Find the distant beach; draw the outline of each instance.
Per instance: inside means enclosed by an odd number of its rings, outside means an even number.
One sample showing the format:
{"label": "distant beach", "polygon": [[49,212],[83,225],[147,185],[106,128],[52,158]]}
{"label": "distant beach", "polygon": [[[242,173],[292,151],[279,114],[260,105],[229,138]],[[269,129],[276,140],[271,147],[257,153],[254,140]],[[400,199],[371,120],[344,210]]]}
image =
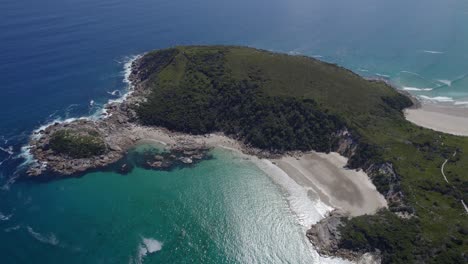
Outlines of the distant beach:
{"label": "distant beach", "polygon": [[424,102],[419,107],[405,110],[405,115],[407,120],[417,125],[438,131],[450,134],[462,136],[468,136],[468,108],[460,107],[441,103],[437,104]]}

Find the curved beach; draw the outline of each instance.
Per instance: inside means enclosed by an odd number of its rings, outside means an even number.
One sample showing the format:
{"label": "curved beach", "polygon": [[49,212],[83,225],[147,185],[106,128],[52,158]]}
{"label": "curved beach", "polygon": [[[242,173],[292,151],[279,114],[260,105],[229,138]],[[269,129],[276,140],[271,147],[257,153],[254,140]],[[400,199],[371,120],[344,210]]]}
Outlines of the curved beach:
{"label": "curved beach", "polygon": [[418,108],[405,109],[405,116],[407,120],[417,125],[438,131],[459,136],[468,136],[468,108],[460,107],[456,107],[451,105],[428,103],[424,103]]}

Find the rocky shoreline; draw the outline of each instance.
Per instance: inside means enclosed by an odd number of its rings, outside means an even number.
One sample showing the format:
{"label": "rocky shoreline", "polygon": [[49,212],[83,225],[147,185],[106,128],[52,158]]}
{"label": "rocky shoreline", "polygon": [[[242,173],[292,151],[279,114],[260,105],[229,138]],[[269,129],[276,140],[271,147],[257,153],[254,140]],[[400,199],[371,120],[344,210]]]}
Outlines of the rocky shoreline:
{"label": "rocky shoreline", "polygon": [[[192,135],[170,131],[164,128],[156,127],[149,127],[139,124],[135,108],[140,102],[144,101],[149,92],[142,80],[145,73],[141,64],[140,58],[135,59],[131,65],[131,72],[127,78],[130,84],[128,94],[120,101],[111,101],[106,105],[101,117],[96,120],[85,118],[76,119],[70,122],[57,122],[33,134],[29,144],[29,150],[35,160],[26,173],[33,178],[48,172],[62,176],[77,175],[93,169],[101,168],[115,163],[124,157],[127,152],[139,142],[143,140],[153,140],[164,144],[170,152],[175,152],[162,159],[157,157],[149,162],[148,167],[156,169],[165,169],[176,163],[190,164],[205,158],[209,149],[219,145],[231,148],[241,149],[244,153],[262,157],[274,157],[279,156],[274,153],[250,147],[222,134],[198,135]],[[99,135],[106,145],[106,152],[96,156],[82,158],[78,158],[58,153],[51,149],[50,145],[52,137],[56,132],[61,130],[77,131],[88,130]]]}
{"label": "rocky shoreline", "polygon": [[[188,164],[204,158],[209,147],[199,140],[192,140],[189,135],[173,133],[162,128],[145,127],[138,124],[134,106],[138,105],[149,92],[139,80],[139,58],[132,62],[130,75],[128,77],[130,84],[130,91],[122,101],[109,102],[106,106],[101,117],[96,120],[82,118],[69,122],[57,122],[35,133],[31,138],[29,145],[29,150],[36,162],[30,166],[26,173],[30,176],[38,176],[48,172],[64,176],[82,173],[92,169],[101,168],[117,162],[126,154],[129,149],[142,140],[152,139],[168,144],[167,149],[183,154],[179,161]],[[97,134],[105,143],[106,151],[100,155],[83,158],[76,158],[56,152],[50,148],[51,139],[55,132],[64,130],[75,131],[89,130]],[[172,156],[159,160],[155,160],[148,165],[153,168],[167,168],[175,161]],[[168,138],[163,140],[158,140],[158,136]]]}

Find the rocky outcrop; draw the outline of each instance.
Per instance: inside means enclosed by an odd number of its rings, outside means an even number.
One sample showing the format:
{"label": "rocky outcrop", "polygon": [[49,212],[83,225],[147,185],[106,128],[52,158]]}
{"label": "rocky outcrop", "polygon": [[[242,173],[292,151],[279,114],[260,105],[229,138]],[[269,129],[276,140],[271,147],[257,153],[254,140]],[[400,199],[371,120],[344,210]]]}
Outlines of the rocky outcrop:
{"label": "rocky outcrop", "polygon": [[148,159],[144,165],[148,168],[157,169],[162,169],[167,170],[177,166],[184,165],[184,166],[191,165],[195,164],[207,158],[210,148],[203,144],[199,144],[195,142],[191,141],[184,141],[179,143],[173,147],[167,152],[161,153],[153,156]]}
{"label": "rocky outcrop", "polygon": [[345,128],[337,132],[336,136],[338,139],[337,149],[335,151],[339,153],[341,155],[349,158],[353,156],[356,152],[358,146],[357,141],[353,138],[352,134],[348,131],[349,130]]}
{"label": "rocky outcrop", "polygon": [[[340,248],[341,236],[340,229],[344,224],[344,220],[348,217],[345,213],[335,210],[319,222],[311,227],[307,232],[307,237],[321,255],[330,256],[335,256],[351,260],[358,263],[380,263],[379,252],[358,252]],[[408,218],[414,216],[414,208],[407,205],[405,197],[401,187],[401,181],[400,177],[396,172],[392,163],[388,162],[374,163],[366,161],[360,165],[372,181],[378,190],[386,199],[390,210],[401,217]],[[347,129],[343,129],[337,133],[338,142],[336,151],[350,160],[356,155],[359,150],[359,143]]]}
{"label": "rocky outcrop", "polygon": [[388,203],[390,211],[397,213],[399,216],[406,217],[411,217],[414,213],[414,208],[408,205],[401,187],[401,180],[399,175],[395,171],[392,163],[388,162],[378,164],[373,164],[365,170],[367,174],[371,179],[377,188],[379,192],[383,194]]}
{"label": "rocky outcrop", "polygon": [[[406,204],[404,194],[403,194],[400,182],[401,181],[400,177],[395,170],[391,162],[373,163],[365,162],[360,169],[363,169],[372,181],[378,190],[386,199],[391,211],[400,213],[399,215],[407,217],[414,213],[414,209]],[[337,152],[351,160],[358,150],[359,143],[347,129],[343,129],[337,133],[338,141],[336,152]]]}
{"label": "rocky outcrop", "polygon": [[358,252],[340,248],[339,244],[341,239],[340,228],[344,225],[343,220],[348,216],[344,213],[336,210],[332,212],[325,218],[313,226],[308,230],[306,235],[311,243],[313,244],[315,249],[322,255],[329,256],[334,256],[346,259],[351,260],[357,263],[380,263],[380,258],[378,253]]}
{"label": "rocky outcrop", "polygon": [[339,248],[339,244],[341,237],[339,230],[339,228],[344,225],[342,219],[347,214],[335,210],[326,217],[316,224],[309,229],[306,234],[310,241],[319,252],[323,255],[330,255],[343,257],[349,259],[353,259],[357,257],[357,253],[353,252],[348,252],[347,250],[343,250]]}

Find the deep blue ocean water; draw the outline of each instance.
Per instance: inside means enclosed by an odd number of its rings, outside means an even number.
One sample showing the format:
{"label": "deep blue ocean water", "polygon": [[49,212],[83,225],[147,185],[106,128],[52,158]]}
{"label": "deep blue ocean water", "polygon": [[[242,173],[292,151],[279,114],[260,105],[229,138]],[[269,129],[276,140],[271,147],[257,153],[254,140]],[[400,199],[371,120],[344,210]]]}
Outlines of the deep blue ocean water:
{"label": "deep blue ocean water", "polygon": [[[116,90],[124,90],[123,65],[130,57],[153,49],[192,44],[227,44],[246,45],[275,51],[312,56],[347,67],[364,76],[385,78],[427,100],[450,102],[460,107],[468,105],[468,2],[463,0],[355,0],[240,0],[236,1],[218,0],[193,1],[185,0],[144,0],[134,1],[112,0],[18,0],[0,0],[0,186],[0,263],[15,263],[63,263],[69,258],[78,263],[127,263],[134,258],[139,244],[145,236],[163,243],[162,249],[144,261],[159,263],[189,263],[205,254],[182,250],[180,255],[168,253],[178,247],[188,247],[184,238],[179,241],[169,235],[181,231],[169,224],[194,224],[193,230],[210,233],[210,227],[187,214],[179,218],[171,216],[181,206],[189,211],[197,208],[197,204],[172,204],[174,211],[156,206],[151,209],[158,211],[146,214],[143,207],[132,211],[135,205],[129,201],[120,208],[102,197],[126,200],[118,194],[133,191],[139,187],[134,181],[131,190],[124,189],[129,184],[119,176],[106,173],[95,173],[81,178],[42,184],[12,180],[18,176],[18,168],[25,160],[19,155],[32,130],[50,121],[95,114],[109,99],[117,98],[110,94]],[[248,254],[231,251],[248,242],[234,242],[232,237],[218,237],[229,230],[214,226],[216,238],[196,234],[202,238],[190,242],[196,248],[201,245],[209,249],[205,263],[229,263],[265,261],[266,251]],[[301,232],[287,214],[283,212],[277,223],[287,223],[290,237],[296,238]],[[232,212],[222,209],[233,205],[233,198],[217,208],[222,212],[207,215],[204,221],[212,221],[221,216],[226,217]],[[282,189],[271,187],[256,198],[270,195],[281,202]],[[161,176],[165,179],[154,180],[156,185],[181,186],[191,182],[169,183],[171,174]],[[242,182],[250,178],[242,178],[244,168],[235,165],[228,174]],[[159,234],[157,226],[144,231],[138,229],[153,222],[167,229],[167,233]],[[215,167],[232,166],[224,155],[220,155]],[[180,193],[176,191],[159,194],[158,203]],[[129,222],[111,220],[131,216],[130,212],[142,212]],[[149,173],[137,169],[135,178],[142,177],[144,183],[152,180],[144,177]],[[276,261],[298,260],[293,255],[280,256]],[[88,197],[87,190],[95,184],[101,187]],[[210,168],[205,175],[225,175]],[[227,181],[218,181],[221,189],[234,183]],[[202,197],[196,188],[190,190],[195,197]],[[184,170],[173,173],[180,176],[192,173]],[[264,228],[275,224],[266,222],[255,227]],[[260,181],[250,183],[260,188],[266,184]],[[145,203],[148,193],[135,200]],[[276,244],[273,236],[266,248]],[[286,201],[276,206],[284,209]],[[105,188],[114,182],[116,188]],[[244,165],[254,171],[255,166]],[[259,176],[267,182],[267,175]],[[68,188],[81,188],[68,192]],[[72,234],[84,233],[74,238]],[[225,248],[219,244],[232,245]]]}

